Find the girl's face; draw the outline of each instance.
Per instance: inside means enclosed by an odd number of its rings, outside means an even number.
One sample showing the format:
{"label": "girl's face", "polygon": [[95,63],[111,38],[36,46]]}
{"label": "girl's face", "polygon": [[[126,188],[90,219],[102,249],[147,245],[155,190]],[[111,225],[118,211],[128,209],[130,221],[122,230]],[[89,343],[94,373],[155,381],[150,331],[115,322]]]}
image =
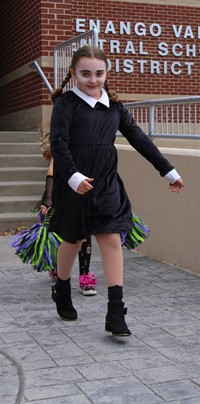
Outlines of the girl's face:
{"label": "girl's face", "polygon": [[92,98],[99,99],[101,96],[101,91],[104,85],[106,78],[106,72],[107,74],[105,62],[96,58],[81,57],[76,64],[75,69],[71,69],[71,74],[73,78],[77,79],[77,87],[83,92],[89,96],[94,97]]}

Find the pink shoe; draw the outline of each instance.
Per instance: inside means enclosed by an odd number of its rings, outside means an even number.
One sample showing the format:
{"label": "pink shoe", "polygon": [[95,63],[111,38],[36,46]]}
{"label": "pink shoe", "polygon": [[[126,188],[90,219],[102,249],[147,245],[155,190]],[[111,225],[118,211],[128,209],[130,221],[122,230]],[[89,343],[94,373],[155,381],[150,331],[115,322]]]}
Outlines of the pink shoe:
{"label": "pink shoe", "polygon": [[85,296],[89,296],[96,295],[97,293],[95,286],[97,282],[97,278],[95,278],[95,276],[93,272],[89,272],[88,275],[81,275],[79,279],[80,287],[83,295]]}
{"label": "pink shoe", "polygon": [[49,276],[51,279],[56,281],[57,279],[57,272],[55,270],[51,270],[50,272],[49,270]]}

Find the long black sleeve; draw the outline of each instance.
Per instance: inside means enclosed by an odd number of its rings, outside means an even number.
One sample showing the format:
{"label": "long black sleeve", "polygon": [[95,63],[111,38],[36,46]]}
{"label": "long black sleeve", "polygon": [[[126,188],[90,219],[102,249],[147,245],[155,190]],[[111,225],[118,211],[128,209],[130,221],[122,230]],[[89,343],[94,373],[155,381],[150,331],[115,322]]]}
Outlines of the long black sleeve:
{"label": "long black sleeve", "polygon": [[60,96],[56,98],[52,113],[51,122],[50,135],[51,149],[52,155],[54,159],[54,166],[56,170],[58,169],[60,174],[63,178],[66,183],[73,174],[78,171],[76,168],[69,149],[68,147],[69,143],[69,132],[71,120],[72,112],[72,105],[65,100],[64,96]]}
{"label": "long black sleeve", "polygon": [[157,147],[142,130],[134,121],[129,111],[122,106],[121,113],[120,127],[119,128],[120,131],[128,141],[132,147],[136,149],[139,153],[153,165],[159,172],[162,177],[166,175],[170,171],[174,168],[170,163],[161,153]]}

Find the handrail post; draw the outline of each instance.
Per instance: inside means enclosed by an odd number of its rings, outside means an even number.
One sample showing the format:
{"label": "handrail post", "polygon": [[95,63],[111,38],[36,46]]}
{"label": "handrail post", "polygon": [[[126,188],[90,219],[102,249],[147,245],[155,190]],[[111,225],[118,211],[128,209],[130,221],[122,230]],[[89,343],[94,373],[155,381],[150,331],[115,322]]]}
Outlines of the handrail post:
{"label": "handrail post", "polygon": [[97,29],[93,29],[94,46],[98,47],[98,33]]}
{"label": "handrail post", "polygon": [[55,47],[54,50],[54,88],[57,88],[58,87],[57,72],[58,68],[57,57],[58,51]]}
{"label": "handrail post", "polygon": [[153,135],[154,133],[154,105],[151,105],[150,103],[149,108],[149,136]]}

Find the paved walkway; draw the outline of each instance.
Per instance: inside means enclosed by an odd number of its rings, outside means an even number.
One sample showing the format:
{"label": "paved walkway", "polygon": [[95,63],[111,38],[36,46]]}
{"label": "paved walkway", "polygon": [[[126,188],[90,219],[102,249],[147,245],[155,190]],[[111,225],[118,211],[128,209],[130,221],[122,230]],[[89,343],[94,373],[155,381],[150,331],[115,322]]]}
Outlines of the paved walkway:
{"label": "paved walkway", "polygon": [[94,241],[91,268],[99,278],[97,296],[89,297],[82,296],[77,286],[78,273],[77,262],[72,279],[74,304],[78,311],[78,322],[64,322],[57,316],[54,304],[51,300],[50,291],[52,282],[46,273],[39,274],[33,271],[30,266],[21,264],[9,245],[10,236],[0,238],[0,404],[29,403],[36,404],[81,404],[98,403],[128,404],[137,403],[141,404],[174,403],[200,404],[200,278],[177,268],[124,250],[125,268],[125,276],[124,299],[128,308],[127,323],[132,332],[132,336],[128,338],[115,338],[104,331],[104,324],[107,301],[107,291],[101,268],[99,252]]}

